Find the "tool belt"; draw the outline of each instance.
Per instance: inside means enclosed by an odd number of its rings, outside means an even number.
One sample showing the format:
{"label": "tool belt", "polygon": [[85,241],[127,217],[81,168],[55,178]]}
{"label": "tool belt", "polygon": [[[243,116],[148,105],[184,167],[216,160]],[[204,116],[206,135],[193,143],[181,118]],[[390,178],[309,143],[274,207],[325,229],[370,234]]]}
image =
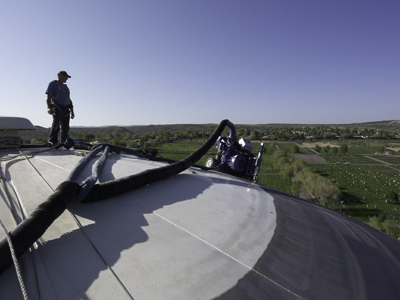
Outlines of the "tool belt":
{"label": "tool belt", "polygon": [[62,117],[69,117],[70,115],[70,109],[71,105],[59,105],[52,102],[52,111],[54,115],[56,112],[56,110],[61,111]]}

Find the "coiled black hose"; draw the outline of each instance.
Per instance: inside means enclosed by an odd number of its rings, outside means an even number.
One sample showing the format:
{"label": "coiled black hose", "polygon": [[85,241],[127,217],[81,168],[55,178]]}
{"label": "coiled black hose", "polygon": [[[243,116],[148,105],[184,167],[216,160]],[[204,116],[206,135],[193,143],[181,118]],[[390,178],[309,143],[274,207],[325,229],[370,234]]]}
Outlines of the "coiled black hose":
{"label": "coiled black hose", "polygon": [[[64,211],[73,200],[81,187],[78,183],[70,181],[65,181],[59,185],[54,193],[48,197],[46,201],[41,204],[33,211],[31,215],[17,226],[10,234],[11,238],[17,258],[21,257],[35,241],[39,239],[49,227]],[[7,238],[3,238],[0,242],[0,274],[13,264],[10,249],[8,243]]]}

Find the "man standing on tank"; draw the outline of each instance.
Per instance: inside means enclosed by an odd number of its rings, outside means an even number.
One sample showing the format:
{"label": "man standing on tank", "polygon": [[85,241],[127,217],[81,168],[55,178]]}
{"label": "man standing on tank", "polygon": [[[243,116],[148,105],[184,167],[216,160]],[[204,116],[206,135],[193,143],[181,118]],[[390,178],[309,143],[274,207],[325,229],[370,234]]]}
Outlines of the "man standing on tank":
{"label": "man standing on tank", "polygon": [[68,136],[69,128],[69,120],[75,117],[72,102],[70,98],[70,93],[69,89],[65,83],[71,76],[65,71],[61,71],[57,74],[59,79],[50,82],[46,91],[47,97],[46,101],[48,114],[52,115],[53,119],[52,126],[48,142],[53,145],[58,144],[58,134],[60,130],[60,124],[61,126],[61,143],[63,143],[67,140]]}

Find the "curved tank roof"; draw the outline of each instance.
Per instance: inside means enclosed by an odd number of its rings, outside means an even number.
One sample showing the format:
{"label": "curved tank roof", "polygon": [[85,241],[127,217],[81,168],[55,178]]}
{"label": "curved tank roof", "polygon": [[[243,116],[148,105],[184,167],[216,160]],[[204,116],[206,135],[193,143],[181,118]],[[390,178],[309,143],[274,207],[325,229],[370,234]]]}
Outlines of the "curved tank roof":
{"label": "curved tank roof", "polygon": [[[63,213],[19,262],[30,299],[344,299],[399,299],[400,293],[397,276],[400,270],[400,242],[362,223],[321,206],[296,197],[221,173],[191,168],[179,174],[129,193],[96,203],[74,205]],[[54,149],[46,151],[33,150],[24,156],[0,150],[2,182],[0,208],[0,218],[9,232],[49,196],[66,177],[80,159],[75,150]],[[108,158],[99,181],[104,182],[164,165],[166,163],[150,161],[135,156],[113,154]],[[15,271],[12,266],[0,275],[0,292],[3,299],[23,299]],[[81,180],[90,175],[92,166],[88,165],[81,171]],[[0,238],[6,236],[2,230]]]}

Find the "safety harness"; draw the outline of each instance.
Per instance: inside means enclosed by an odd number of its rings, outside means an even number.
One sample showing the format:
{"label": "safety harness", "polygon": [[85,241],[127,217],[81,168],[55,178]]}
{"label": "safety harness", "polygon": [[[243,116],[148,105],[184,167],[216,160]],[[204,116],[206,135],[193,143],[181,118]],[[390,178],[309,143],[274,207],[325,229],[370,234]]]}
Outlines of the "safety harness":
{"label": "safety harness", "polygon": [[[57,110],[58,109],[61,110],[64,114],[64,110],[58,105],[56,103],[59,97],[61,91],[67,93],[69,102],[70,102],[70,106],[68,107],[72,108],[73,107],[72,102],[69,95],[70,95],[68,87],[67,89],[62,89],[61,86],[57,80],[55,80],[53,81],[57,83],[57,86],[58,88],[56,96],[51,100],[51,104],[55,106]],[[69,110],[68,113],[69,115]]]}

